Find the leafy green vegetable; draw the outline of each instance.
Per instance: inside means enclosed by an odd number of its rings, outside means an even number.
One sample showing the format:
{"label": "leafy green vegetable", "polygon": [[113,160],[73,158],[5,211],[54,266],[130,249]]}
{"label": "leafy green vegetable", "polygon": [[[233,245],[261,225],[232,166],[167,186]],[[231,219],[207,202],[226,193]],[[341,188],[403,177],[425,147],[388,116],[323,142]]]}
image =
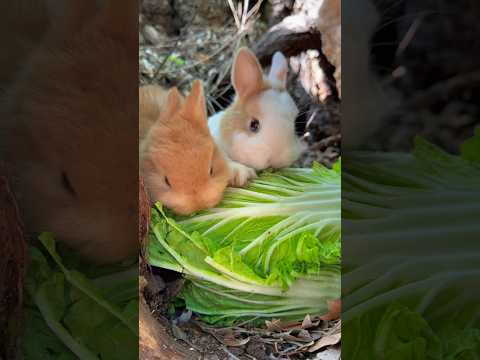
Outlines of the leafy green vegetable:
{"label": "leafy green vegetable", "polygon": [[[39,237],[44,249],[30,247],[30,262],[26,282],[26,287],[28,296],[25,302],[26,316],[26,326],[23,347],[25,359],[131,359],[138,359],[138,263],[133,264],[132,268],[120,270],[115,266],[109,274],[105,267],[101,268],[103,276],[91,280],[78,271],[68,269],[56,249],[54,237],[49,233],[44,233]],[[80,263],[74,260],[70,263]]]}
{"label": "leafy green vegetable", "polygon": [[343,324],[342,345],[342,357],[350,359],[438,359],[459,360],[480,358],[480,289],[478,285],[480,277],[478,242],[480,231],[480,163],[472,161],[471,147],[461,156],[451,155],[418,137],[413,154],[361,152],[349,155],[342,173],[342,206],[343,242],[348,244],[342,258],[342,320]]}
{"label": "leafy green vegetable", "polygon": [[480,162],[480,127],[475,128],[475,135],[471,138],[464,142],[461,147],[461,153],[462,157],[468,160],[473,161]]}
{"label": "leafy green vegetable", "polygon": [[265,172],[246,189],[229,188],[220,206],[189,217],[172,217],[159,205],[153,210],[149,247],[149,263],[153,265],[184,273],[189,280],[181,294],[188,308],[200,314],[211,323],[230,324],[238,321],[271,318],[300,319],[308,313],[315,315],[327,312],[327,301],[339,297],[340,283],[340,164],[333,171],[316,164],[312,169],[287,169],[277,172]]}

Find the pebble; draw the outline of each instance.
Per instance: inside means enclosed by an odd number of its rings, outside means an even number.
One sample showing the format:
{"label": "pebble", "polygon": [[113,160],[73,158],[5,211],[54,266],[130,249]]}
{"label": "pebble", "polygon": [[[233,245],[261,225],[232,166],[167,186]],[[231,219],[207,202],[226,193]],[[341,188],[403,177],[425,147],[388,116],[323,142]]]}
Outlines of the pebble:
{"label": "pebble", "polygon": [[143,34],[146,40],[152,44],[152,45],[156,45],[160,43],[161,39],[159,32],[152,26],[150,25],[145,25],[144,29],[143,30]]}

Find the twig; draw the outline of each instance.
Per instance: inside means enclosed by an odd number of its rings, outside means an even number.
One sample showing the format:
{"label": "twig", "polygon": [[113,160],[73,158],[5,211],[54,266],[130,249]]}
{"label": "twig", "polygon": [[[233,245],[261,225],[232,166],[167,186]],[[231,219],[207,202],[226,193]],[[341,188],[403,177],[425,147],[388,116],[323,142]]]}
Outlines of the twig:
{"label": "twig", "polygon": [[[195,62],[187,66],[185,66],[178,70],[178,71],[183,70],[187,70],[195,67],[204,63],[208,60],[215,57],[217,55],[230,46],[231,46],[231,41],[235,40],[235,38],[239,35],[234,35],[232,39],[227,39],[227,40],[221,47],[210,54],[205,58],[201,60]],[[163,75],[167,73],[161,73]]]}
{"label": "twig", "polygon": [[236,360],[240,360],[239,358],[232,353],[224,346],[222,346],[221,349],[227,353],[231,359]]}
{"label": "twig", "polygon": [[412,41],[416,33],[420,26],[423,21],[423,17],[418,17],[420,18],[416,18],[410,27],[402,40],[399,44],[395,55],[397,57],[401,55]]}
{"label": "twig", "polygon": [[247,15],[249,3],[249,0],[245,0],[243,8],[242,21],[242,28],[245,28],[246,23],[248,19]]}
{"label": "twig", "polygon": [[240,21],[239,19],[232,0],[228,0],[228,4],[229,4],[231,10],[234,17],[235,22],[237,29],[240,29],[241,26]]}
{"label": "twig", "polygon": [[153,79],[157,79],[157,78],[160,73],[160,71],[166,63],[171,56],[172,56],[173,52],[173,51],[169,53],[168,56],[165,57],[161,63],[160,63],[153,76]]}
{"label": "twig", "polygon": [[460,90],[463,88],[469,87],[480,84],[480,70],[476,70],[472,72],[460,74],[448,79],[446,81],[437,83],[426,90],[421,92],[410,100],[407,101],[400,107],[410,109],[428,106],[440,99],[444,99],[452,93]]}

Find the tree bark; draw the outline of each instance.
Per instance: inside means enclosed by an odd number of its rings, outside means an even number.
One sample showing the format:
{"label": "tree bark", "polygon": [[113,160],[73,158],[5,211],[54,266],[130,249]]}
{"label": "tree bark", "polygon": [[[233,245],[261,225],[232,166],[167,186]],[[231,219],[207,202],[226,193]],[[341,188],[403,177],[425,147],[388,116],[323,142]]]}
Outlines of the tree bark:
{"label": "tree bark", "polygon": [[151,206],[149,198],[145,188],[143,177],[139,174],[139,239],[141,246],[142,254],[144,250],[146,237],[147,237],[150,220],[151,210]]}
{"label": "tree bark", "polygon": [[166,326],[152,315],[149,306],[146,302],[144,296],[144,290],[147,285],[148,273],[149,270],[146,261],[145,253],[147,242],[148,227],[150,220],[151,203],[145,189],[143,178],[140,176],[139,185],[139,240],[141,244],[141,255],[139,259],[139,295],[140,299],[139,312],[139,331],[140,335],[139,342],[139,359],[146,360],[183,360],[198,359],[198,353],[189,350],[176,341],[168,332]]}
{"label": "tree bark", "polygon": [[19,357],[19,350],[18,343],[23,327],[22,314],[23,292],[23,286],[26,264],[26,258],[27,246],[25,238],[23,226],[14,196],[10,189],[6,176],[0,176],[0,252],[1,256],[0,265],[0,340],[0,359],[15,359]]}
{"label": "tree bark", "polygon": [[140,302],[139,325],[140,336],[139,345],[139,359],[144,360],[195,360],[199,358],[198,352],[190,350],[180,344],[168,333],[165,325],[157,319],[153,317],[148,306],[145,302],[142,295]]}
{"label": "tree bark", "polygon": [[273,55],[277,51],[281,51],[287,57],[295,56],[309,49],[314,49],[321,50],[321,35],[317,28],[302,14],[297,14],[288,17],[278,24],[274,26],[264,35],[260,39],[254,46],[253,50],[262,66],[269,66]]}

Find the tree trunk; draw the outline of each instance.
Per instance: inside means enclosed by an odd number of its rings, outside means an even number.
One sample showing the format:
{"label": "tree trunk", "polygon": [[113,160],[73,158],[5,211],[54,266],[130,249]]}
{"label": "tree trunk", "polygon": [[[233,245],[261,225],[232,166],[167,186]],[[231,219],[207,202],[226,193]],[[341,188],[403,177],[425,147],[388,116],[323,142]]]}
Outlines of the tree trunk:
{"label": "tree trunk", "polygon": [[195,351],[190,350],[176,341],[167,331],[166,326],[152,315],[148,305],[145,302],[142,295],[140,301],[139,324],[140,337],[139,344],[139,359],[144,360],[195,360],[199,358],[199,354]]}
{"label": "tree trunk", "polygon": [[167,331],[167,327],[152,315],[149,306],[146,302],[144,296],[144,289],[147,285],[146,282],[149,277],[147,273],[149,270],[146,261],[145,253],[148,228],[150,217],[151,204],[145,189],[143,178],[140,176],[139,185],[139,238],[141,245],[141,255],[139,261],[139,295],[140,299],[139,314],[139,330],[140,334],[139,343],[139,359],[146,360],[183,360],[198,359],[198,353],[189,350],[176,341]]}
{"label": "tree trunk", "polygon": [[0,359],[15,359],[19,357],[19,352],[18,343],[23,327],[22,314],[23,292],[23,286],[26,263],[26,253],[27,247],[22,222],[20,219],[18,208],[5,176],[0,176],[0,252],[1,256],[0,267],[0,340]]}

